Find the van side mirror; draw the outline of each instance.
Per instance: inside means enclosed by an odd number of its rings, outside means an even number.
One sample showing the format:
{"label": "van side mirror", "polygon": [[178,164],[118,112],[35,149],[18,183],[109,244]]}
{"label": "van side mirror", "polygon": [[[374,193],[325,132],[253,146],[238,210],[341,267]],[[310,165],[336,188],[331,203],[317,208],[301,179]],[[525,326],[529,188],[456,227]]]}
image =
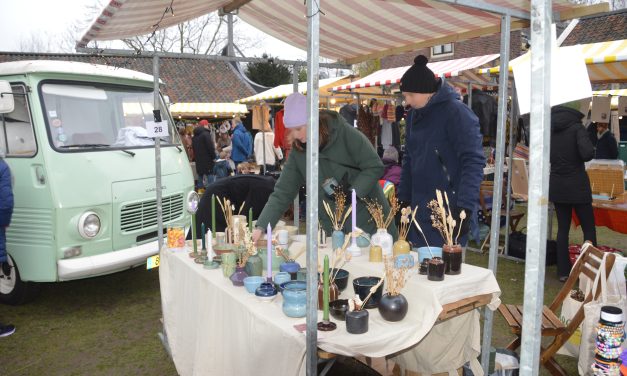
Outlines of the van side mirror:
{"label": "van side mirror", "polygon": [[14,108],[14,97],[12,91],[11,84],[7,81],[0,81],[0,114],[9,113],[13,112]]}

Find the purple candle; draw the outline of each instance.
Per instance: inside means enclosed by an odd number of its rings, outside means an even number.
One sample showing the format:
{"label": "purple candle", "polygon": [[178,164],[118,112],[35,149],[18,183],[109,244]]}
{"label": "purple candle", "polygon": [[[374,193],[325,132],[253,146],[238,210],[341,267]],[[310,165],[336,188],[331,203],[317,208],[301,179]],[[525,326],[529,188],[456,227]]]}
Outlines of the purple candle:
{"label": "purple candle", "polygon": [[[352,191],[352,230],[353,234],[356,233],[357,224],[356,220],[357,206],[356,192],[354,188]],[[356,243],[356,239],[354,235],[352,237],[352,244],[355,245]]]}
{"label": "purple candle", "polygon": [[271,226],[269,223],[267,226],[267,278],[268,280],[272,280],[272,231]]}

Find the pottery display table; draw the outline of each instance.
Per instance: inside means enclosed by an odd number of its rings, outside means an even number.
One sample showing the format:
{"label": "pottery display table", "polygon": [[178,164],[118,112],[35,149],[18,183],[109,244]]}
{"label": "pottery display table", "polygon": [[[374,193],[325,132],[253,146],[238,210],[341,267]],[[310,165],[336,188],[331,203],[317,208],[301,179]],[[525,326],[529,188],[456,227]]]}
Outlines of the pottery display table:
{"label": "pottery display table", "polygon": [[[164,250],[161,257],[160,278],[164,325],[173,360],[180,375],[221,375],[232,374],[255,375],[305,375],[305,335],[294,327],[305,324],[305,318],[289,318],[282,313],[280,294],[273,302],[262,302],[243,288],[233,286],[230,280],[224,277],[221,270],[206,270],[189,258],[186,250],[176,251]],[[495,278],[489,270],[464,264],[460,276],[447,276],[443,282],[433,282],[421,275],[413,276],[403,291],[409,303],[409,311],[404,320],[394,323],[383,320],[376,309],[370,309],[369,332],[359,335],[346,333],[344,322],[334,320],[337,324],[337,331],[318,333],[318,347],[328,353],[351,356],[381,357],[394,355],[393,360],[402,367],[425,373],[443,372],[459,368],[463,363],[476,357],[480,350],[479,314],[473,307],[487,303],[493,311],[500,303],[500,290]],[[384,266],[380,263],[370,263],[365,251],[363,256],[354,258],[343,267],[350,272],[347,289],[340,295],[342,299],[353,295],[352,279],[360,276],[381,275]],[[294,255],[305,244],[293,243],[289,252]],[[321,257],[330,250],[320,249]],[[437,325],[439,318],[444,321]]]}

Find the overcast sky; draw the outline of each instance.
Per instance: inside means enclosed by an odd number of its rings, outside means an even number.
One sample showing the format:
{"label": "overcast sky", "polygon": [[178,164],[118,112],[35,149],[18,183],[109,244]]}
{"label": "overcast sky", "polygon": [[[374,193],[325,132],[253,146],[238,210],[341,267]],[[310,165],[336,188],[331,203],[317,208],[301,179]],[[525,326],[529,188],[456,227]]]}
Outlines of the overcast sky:
{"label": "overcast sky", "polygon": [[[53,41],[57,38],[62,38],[68,29],[84,20],[87,6],[95,4],[103,4],[103,0],[0,0],[0,51],[18,51],[20,47],[20,41],[27,40],[32,36],[42,40],[46,38]],[[296,59],[305,60],[306,52],[295,48],[263,33],[249,25],[241,25],[239,31],[253,35],[265,35],[257,47],[242,51],[246,56],[260,56],[263,52],[267,52],[274,56],[284,59]]]}

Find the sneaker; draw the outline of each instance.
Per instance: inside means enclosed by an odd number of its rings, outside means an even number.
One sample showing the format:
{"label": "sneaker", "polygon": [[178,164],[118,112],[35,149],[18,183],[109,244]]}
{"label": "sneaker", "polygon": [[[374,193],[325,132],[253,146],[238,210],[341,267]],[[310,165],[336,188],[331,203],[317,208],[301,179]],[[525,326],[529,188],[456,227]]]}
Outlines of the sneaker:
{"label": "sneaker", "polygon": [[569,277],[567,276],[561,276],[560,278],[559,276],[559,281],[563,283],[564,282],[566,282]]}
{"label": "sneaker", "polygon": [[0,337],[6,337],[12,335],[15,331],[16,329],[14,325],[4,325],[0,324]]}

